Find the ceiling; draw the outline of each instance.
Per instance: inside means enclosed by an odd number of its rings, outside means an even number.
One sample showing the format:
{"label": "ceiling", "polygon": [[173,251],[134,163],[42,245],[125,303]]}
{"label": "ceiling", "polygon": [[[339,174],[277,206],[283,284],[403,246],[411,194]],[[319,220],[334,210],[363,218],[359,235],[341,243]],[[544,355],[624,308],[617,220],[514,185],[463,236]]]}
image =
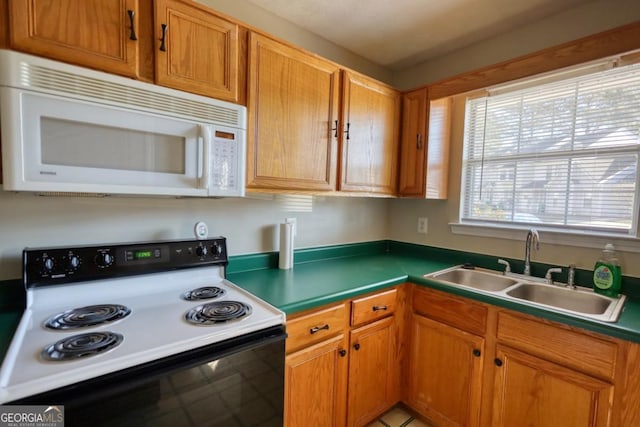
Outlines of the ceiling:
{"label": "ceiling", "polygon": [[377,64],[393,70],[403,69],[447,53],[561,12],[592,0],[390,0],[247,0],[258,6]]}

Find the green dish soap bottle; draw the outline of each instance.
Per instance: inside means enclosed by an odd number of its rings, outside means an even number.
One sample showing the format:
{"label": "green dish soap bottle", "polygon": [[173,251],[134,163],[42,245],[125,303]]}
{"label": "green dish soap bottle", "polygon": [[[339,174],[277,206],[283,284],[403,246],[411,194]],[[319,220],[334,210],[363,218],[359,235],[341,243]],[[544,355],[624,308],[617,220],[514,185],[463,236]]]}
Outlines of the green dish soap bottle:
{"label": "green dish soap bottle", "polygon": [[607,296],[616,297],[619,295],[621,288],[621,282],[622,278],[621,267],[616,255],[614,246],[611,244],[606,244],[602,254],[601,258],[596,261],[593,274],[594,291]]}

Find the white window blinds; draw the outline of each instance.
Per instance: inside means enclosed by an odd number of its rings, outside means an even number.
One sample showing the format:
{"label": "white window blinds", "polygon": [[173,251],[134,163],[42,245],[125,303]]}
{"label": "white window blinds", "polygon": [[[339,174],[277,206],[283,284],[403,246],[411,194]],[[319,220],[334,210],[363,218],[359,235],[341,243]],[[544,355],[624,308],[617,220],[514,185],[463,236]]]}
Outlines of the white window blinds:
{"label": "white window blinds", "polygon": [[640,63],[490,96],[468,100],[466,107],[461,219],[468,222],[513,223],[536,224],[557,228],[635,234],[638,214],[638,155],[640,151]]}

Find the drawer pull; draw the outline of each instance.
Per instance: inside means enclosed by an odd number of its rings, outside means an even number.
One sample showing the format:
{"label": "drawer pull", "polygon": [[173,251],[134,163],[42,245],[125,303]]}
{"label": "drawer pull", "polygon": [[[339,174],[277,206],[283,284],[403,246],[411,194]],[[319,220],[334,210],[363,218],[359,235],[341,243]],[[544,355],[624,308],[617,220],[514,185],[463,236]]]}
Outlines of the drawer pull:
{"label": "drawer pull", "polygon": [[347,353],[348,352],[344,349],[340,349],[339,352],[339,354],[341,357],[345,357]]}
{"label": "drawer pull", "polygon": [[317,326],[310,329],[310,334],[314,334],[320,331],[321,330],[329,330],[329,324],[326,324],[322,326]]}
{"label": "drawer pull", "polygon": [[388,306],[384,305],[380,306],[373,306],[372,309],[374,312],[384,310],[386,311],[388,308]]}
{"label": "drawer pull", "polygon": [[495,358],[497,359],[494,359],[494,364],[499,367],[501,367],[503,364],[502,360],[498,359],[500,358]]}
{"label": "drawer pull", "polygon": [[478,349],[474,349],[473,352],[473,356],[478,357],[482,356],[481,355],[481,351]]}
{"label": "drawer pull", "polygon": [[353,344],[355,345],[353,346],[356,351],[358,351],[360,349],[360,345],[359,343],[355,343],[357,344]]}

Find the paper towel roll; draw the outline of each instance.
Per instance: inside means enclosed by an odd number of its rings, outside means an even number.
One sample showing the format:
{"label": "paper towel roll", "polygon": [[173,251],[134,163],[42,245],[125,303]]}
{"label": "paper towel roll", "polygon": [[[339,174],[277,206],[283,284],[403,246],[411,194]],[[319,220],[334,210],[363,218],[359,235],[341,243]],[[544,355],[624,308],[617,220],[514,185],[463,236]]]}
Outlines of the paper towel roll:
{"label": "paper towel roll", "polygon": [[280,239],[279,262],[279,269],[289,269],[293,268],[294,235],[293,230],[293,223],[280,223]]}

